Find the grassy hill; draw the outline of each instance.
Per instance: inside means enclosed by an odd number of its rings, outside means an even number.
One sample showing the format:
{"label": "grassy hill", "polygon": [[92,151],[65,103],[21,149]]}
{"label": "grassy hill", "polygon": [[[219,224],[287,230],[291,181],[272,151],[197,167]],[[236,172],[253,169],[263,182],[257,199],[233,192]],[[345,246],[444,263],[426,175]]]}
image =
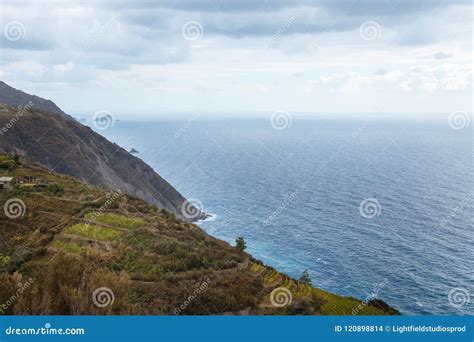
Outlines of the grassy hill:
{"label": "grassy hill", "polygon": [[129,195],[88,185],[68,176],[51,173],[40,165],[19,160],[0,154],[0,176],[8,176],[19,182],[12,190],[0,189],[0,203],[4,208],[0,214],[0,314],[60,314],[73,315],[96,314],[282,314],[351,315],[353,309],[362,315],[398,314],[382,301],[363,303],[355,299],[335,295],[299,282],[256,260],[252,256],[208,235],[197,226],[180,220],[170,213]]}

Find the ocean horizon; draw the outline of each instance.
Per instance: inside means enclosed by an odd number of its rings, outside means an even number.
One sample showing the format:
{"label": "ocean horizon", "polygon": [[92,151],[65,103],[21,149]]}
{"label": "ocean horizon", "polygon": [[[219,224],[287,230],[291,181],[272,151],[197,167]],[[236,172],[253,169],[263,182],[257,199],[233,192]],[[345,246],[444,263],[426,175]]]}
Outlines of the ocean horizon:
{"label": "ocean horizon", "polygon": [[299,277],[306,268],[314,285],[325,290],[366,300],[381,298],[404,314],[414,315],[435,314],[474,314],[473,302],[456,308],[448,299],[450,290],[458,287],[472,290],[474,265],[472,253],[474,243],[473,202],[472,135],[469,129],[457,129],[444,120],[385,118],[364,115],[350,119],[301,119],[293,117],[288,121],[277,123],[262,119],[212,120],[191,116],[187,120],[142,122],[116,121],[113,126],[98,132],[128,150],[137,149],[136,155],[150,165],[188,199],[199,205],[211,218],[197,224],[209,234],[233,244],[237,236],[244,236],[250,253],[264,262],[294,277]]}

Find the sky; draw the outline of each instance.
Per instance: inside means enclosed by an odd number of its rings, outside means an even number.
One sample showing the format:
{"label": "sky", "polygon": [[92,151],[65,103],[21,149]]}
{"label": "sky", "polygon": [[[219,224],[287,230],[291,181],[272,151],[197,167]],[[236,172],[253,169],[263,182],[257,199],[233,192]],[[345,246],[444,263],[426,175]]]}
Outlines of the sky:
{"label": "sky", "polygon": [[258,0],[68,1],[42,1],[2,0],[0,6],[1,30],[0,79],[17,88],[52,100],[69,114],[79,115],[106,110],[123,119],[177,117],[198,113],[217,117],[266,115],[281,110],[293,113],[394,113],[398,115],[430,115],[460,111],[472,113],[473,6],[471,1],[443,0],[348,0],[342,1],[320,0]]}

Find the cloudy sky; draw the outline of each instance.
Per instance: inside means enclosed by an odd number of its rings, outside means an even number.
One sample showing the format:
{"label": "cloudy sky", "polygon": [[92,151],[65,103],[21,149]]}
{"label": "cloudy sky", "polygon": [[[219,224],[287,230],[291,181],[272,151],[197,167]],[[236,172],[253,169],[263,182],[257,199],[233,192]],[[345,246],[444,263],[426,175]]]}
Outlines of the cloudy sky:
{"label": "cloudy sky", "polygon": [[470,1],[442,0],[340,0],[274,0],[76,1],[41,1],[1,0],[0,79],[15,87],[53,100],[68,113],[74,114],[95,112],[104,109],[124,118],[144,118],[185,115],[198,111],[214,115],[256,115],[277,111],[327,113],[359,113],[371,112],[432,115],[460,110],[472,112],[472,52],[473,6]]}

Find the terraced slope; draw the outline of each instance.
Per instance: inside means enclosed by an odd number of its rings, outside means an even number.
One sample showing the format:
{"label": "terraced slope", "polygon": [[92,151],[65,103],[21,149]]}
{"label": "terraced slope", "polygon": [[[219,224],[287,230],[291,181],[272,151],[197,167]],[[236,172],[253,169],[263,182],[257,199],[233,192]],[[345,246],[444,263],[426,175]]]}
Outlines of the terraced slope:
{"label": "terraced slope", "polygon": [[0,154],[0,176],[27,177],[37,179],[31,185],[23,184],[12,190],[0,190],[0,204],[7,207],[0,214],[0,303],[0,314],[64,314],[71,315],[94,314],[323,314],[349,315],[359,306],[358,314],[397,314],[384,303],[362,303],[357,300],[332,294],[299,282],[261,263],[250,255],[206,234],[196,225],[177,219],[173,214],[126,194],[108,191],[88,185],[68,176],[51,173],[38,165],[12,159]]}

